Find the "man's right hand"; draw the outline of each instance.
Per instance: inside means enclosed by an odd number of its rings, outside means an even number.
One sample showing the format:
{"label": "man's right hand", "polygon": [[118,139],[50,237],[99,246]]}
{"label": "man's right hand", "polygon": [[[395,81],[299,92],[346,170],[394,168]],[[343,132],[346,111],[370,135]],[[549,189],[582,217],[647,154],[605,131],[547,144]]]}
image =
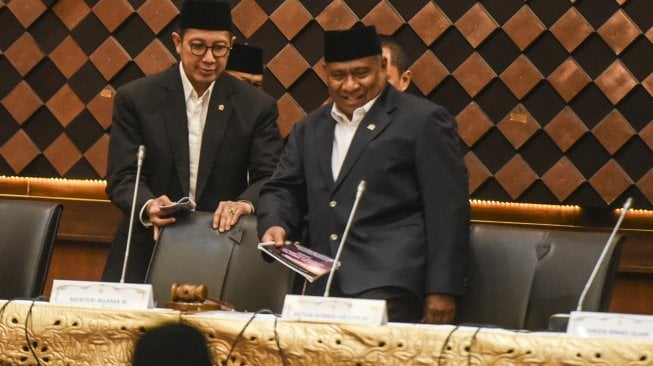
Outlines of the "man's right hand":
{"label": "man's right hand", "polygon": [[148,214],[149,219],[153,226],[154,232],[153,238],[157,241],[159,233],[161,227],[174,223],[177,220],[173,217],[165,217],[164,214],[160,208],[161,206],[165,206],[173,204],[173,203],[166,195],[162,195],[149,202],[146,208],[147,216]]}
{"label": "man's right hand", "polygon": [[261,238],[261,242],[274,242],[277,247],[283,246],[285,239],[286,235],[285,228],[278,226],[269,227]]}

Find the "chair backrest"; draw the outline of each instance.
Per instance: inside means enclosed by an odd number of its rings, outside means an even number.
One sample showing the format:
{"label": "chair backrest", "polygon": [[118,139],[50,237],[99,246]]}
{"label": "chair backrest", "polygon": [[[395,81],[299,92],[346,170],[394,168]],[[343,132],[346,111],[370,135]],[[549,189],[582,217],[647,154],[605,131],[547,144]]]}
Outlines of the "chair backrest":
{"label": "chair backrest", "polygon": [[472,224],[470,230],[470,256],[465,294],[458,303],[457,320],[461,323],[468,323],[514,329],[522,329],[527,311],[532,282],[537,264],[537,256],[533,245],[546,239],[546,231],[531,231],[513,227],[505,227],[494,225]]}
{"label": "chair backrest", "polygon": [[42,201],[10,199],[0,199],[0,299],[25,298],[33,298],[42,294],[44,289],[52,252],[57,233],[63,206],[57,203]]}
{"label": "chair backrest", "polygon": [[256,311],[262,309],[268,309],[280,312],[285,295],[292,290],[293,272],[277,262],[271,263],[266,262],[257,246],[259,242],[256,229],[256,218],[252,216],[241,217],[237,225],[227,232],[221,233],[211,228],[213,213],[207,212],[191,212],[177,218],[177,223],[164,227],[156,244],[146,278],[147,282],[152,284],[155,298],[159,307],[164,307],[170,298],[170,288],[173,283],[185,283],[206,284],[209,298],[223,300],[233,304],[239,311]]}
{"label": "chair backrest", "polygon": [[[581,295],[600,256],[609,238],[609,232],[565,231],[557,230],[550,232],[547,243],[549,248],[548,252],[539,260],[533,281],[529,303],[529,308],[525,323],[524,328],[534,330],[547,330],[551,314],[566,313],[577,309]],[[614,283],[618,270],[618,265],[621,255],[621,251],[625,238],[618,234],[609,245],[605,260],[601,264],[585,298],[581,305],[583,311],[608,311]]]}
{"label": "chair backrest", "polygon": [[[471,250],[466,293],[459,303],[457,319],[459,323],[468,323],[514,329],[547,330],[549,317],[556,313],[567,313],[576,309],[582,292],[609,237],[609,233],[543,228],[531,228],[492,224],[476,223],[471,226],[470,240]],[[623,237],[616,236],[609,247],[606,260],[600,268],[583,305],[583,311],[604,311],[608,309],[613,283],[617,272]]]}

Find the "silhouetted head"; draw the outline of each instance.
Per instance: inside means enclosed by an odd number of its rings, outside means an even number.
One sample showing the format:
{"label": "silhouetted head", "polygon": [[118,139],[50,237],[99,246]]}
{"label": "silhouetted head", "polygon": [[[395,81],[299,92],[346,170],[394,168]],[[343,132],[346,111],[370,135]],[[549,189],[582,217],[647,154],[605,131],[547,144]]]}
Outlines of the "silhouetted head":
{"label": "silhouetted head", "polygon": [[134,352],[132,366],[212,366],[211,357],[205,337],[200,331],[190,325],[174,323],[161,326],[153,329],[147,332],[137,341]]}

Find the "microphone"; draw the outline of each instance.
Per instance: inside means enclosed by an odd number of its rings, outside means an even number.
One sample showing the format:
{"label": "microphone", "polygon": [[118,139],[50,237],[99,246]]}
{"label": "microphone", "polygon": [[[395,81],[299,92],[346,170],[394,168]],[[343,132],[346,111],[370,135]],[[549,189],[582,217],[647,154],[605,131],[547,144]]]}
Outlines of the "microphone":
{"label": "microphone", "polygon": [[141,144],[138,148],[137,157],[137,169],[135,181],[134,186],[134,191],[132,201],[130,217],[127,240],[124,256],[124,258],[120,283],[124,283],[128,260],[129,256],[132,237],[133,228],[136,202],[137,198],[140,176],[142,166],[145,155],[145,146]]}
{"label": "microphone", "polygon": [[588,280],[585,285],[580,297],[577,307],[577,311],[582,311],[585,299],[589,291],[595,280],[595,278],[600,268],[604,262],[608,252],[610,248],[611,250],[613,240],[628,210],[631,206],[633,201],[632,197],[629,197],[625,202],[617,222],[614,227],[605,245],[601,254],[598,259]]}
{"label": "microphone", "polygon": [[[578,301],[576,311],[580,312],[583,311],[585,300],[591,288],[595,281],[595,278],[606,260],[606,257],[613,246],[613,240],[625,216],[627,211],[632,206],[633,199],[629,197],[624,204],[620,215],[599,257],[596,262],[590,275],[582,291]],[[548,329],[551,331],[565,331],[568,326],[570,315],[571,314],[561,313],[550,315]]]}
{"label": "microphone", "polygon": [[356,195],[354,203],[340,241],[338,249],[332,265],[331,270],[328,277],[326,286],[325,291],[323,296],[328,298],[330,289],[336,268],[338,261],[339,263],[340,258],[347,236],[348,236],[353,219],[354,216],[361,198],[366,188],[366,184],[365,180],[361,180],[358,186]]}

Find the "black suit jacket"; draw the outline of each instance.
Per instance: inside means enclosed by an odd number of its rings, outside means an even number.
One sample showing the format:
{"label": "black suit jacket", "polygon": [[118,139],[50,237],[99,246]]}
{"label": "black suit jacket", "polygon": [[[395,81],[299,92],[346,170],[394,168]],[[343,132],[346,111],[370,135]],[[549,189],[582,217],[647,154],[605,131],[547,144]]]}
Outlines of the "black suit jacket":
{"label": "black suit jacket", "polygon": [[[130,213],[136,173],[136,156],[139,145],[144,145],[146,149],[136,205],[137,211],[150,199],[166,194],[173,202],[189,194],[189,150],[186,108],[180,71],[178,64],[163,72],[131,82],[119,89],[116,96],[110,137],[107,193],[128,219]],[[232,77],[225,72],[216,81],[210,102],[203,134],[196,191],[197,211],[214,211],[222,200],[246,199],[256,204],[261,186],[274,170],[283,145],[276,123],[278,115],[275,101],[269,96],[249,85]],[[152,248],[152,231],[135,222],[127,278],[133,282],[142,282],[150,259]],[[127,234],[128,222],[127,218],[119,229],[109,254],[104,275],[104,280],[117,280],[120,276]]]}
{"label": "black suit jacket", "polygon": [[[339,242],[354,202],[359,182],[365,179],[367,187],[361,200],[343,251],[337,277],[341,290],[348,295],[372,289],[398,287],[408,290],[421,297],[429,293],[462,294],[468,247],[470,213],[467,174],[459,149],[455,123],[445,109],[424,99],[399,92],[387,85],[383,92],[358,127],[337,180],[332,178],[331,161],[335,122],[330,115],[331,104],[316,110],[295,126],[275,173],[262,189],[258,210],[260,236],[270,226],[279,225],[292,235],[297,235],[298,225],[307,209],[309,222],[310,242],[306,244],[322,253],[335,257]],[[322,280],[311,286],[309,293],[321,296],[326,281]]]}

